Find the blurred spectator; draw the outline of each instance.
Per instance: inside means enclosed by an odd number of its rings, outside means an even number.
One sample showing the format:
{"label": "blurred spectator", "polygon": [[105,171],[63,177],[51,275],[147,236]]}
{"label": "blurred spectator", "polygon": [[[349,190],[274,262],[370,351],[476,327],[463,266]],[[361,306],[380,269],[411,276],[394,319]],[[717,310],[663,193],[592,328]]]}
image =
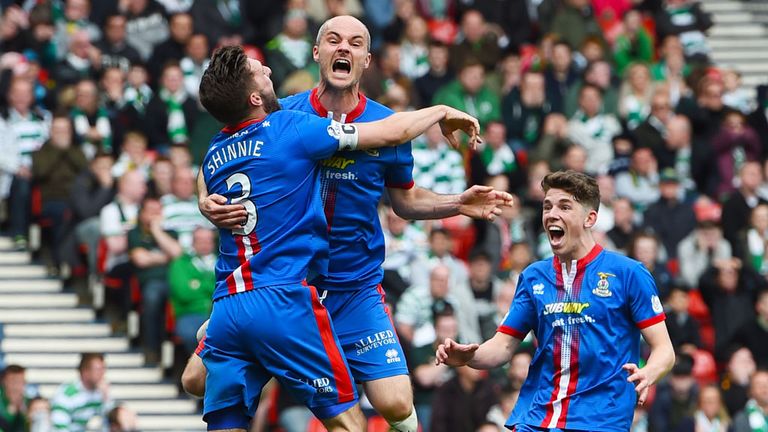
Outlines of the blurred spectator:
{"label": "blurred spectator", "polygon": [[596,20],[589,0],[565,0],[563,4],[554,17],[552,24],[552,28],[560,35],[561,39],[572,47],[579,47],[587,37],[592,36],[602,38],[602,31]]}
{"label": "blurred spectator", "polygon": [[[411,269],[409,265],[420,255],[424,248],[426,243],[426,239],[424,233],[404,219],[397,215],[391,207],[385,207],[385,223],[384,238],[386,249],[385,259],[382,266],[386,272],[391,271],[396,272],[405,283],[405,287],[409,286],[412,278]],[[398,293],[393,293],[396,298]]]}
{"label": "blurred spectator", "polygon": [[468,285],[468,272],[466,264],[461,260],[453,255],[452,251],[453,247],[452,237],[449,231],[443,228],[432,228],[429,234],[429,242],[428,249],[419,254],[416,260],[411,262],[411,286],[418,287],[427,287],[430,282],[430,273],[437,265],[445,265],[450,271],[450,279],[449,284],[452,288],[453,293],[458,295],[460,301],[471,301],[472,295]]}
{"label": "blurred spectator", "polygon": [[533,26],[531,12],[529,8],[534,9],[527,3],[514,0],[471,0],[463,2],[471,7],[480,11],[485,19],[489,21],[488,27],[493,31],[499,35],[499,46],[508,50],[518,51],[521,46],[532,40],[533,32]]}
{"label": "blurred spectator", "polygon": [[[738,111],[731,111],[726,113],[720,130],[712,139],[711,143],[716,160],[720,181],[716,192],[721,197],[726,197],[734,192],[738,187],[736,179],[742,167],[747,161],[758,161],[762,153],[760,141],[755,131],[746,124],[746,117]],[[758,176],[758,184],[753,187],[755,188],[760,184]],[[759,176],[759,165],[757,171]]]}
{"label": "blurred spectator", "polygon": [[51,129],[51,137],[37,152],[33,153],[32,174],[32,182],[39,190],[42,208],[40,216],[55,221],[51,227],[51,236],[49,245],[52,253],[52,262],[48,264],[50,274],[56,276],[64,259],[70,265],[74,264],[71,258],[75,253],[74,244],[65,238],[70,236],[73,225],[72,214],[69,199],[72,187],[77,176],[87,167],[88,163],[80,148],[73,145],[73,129],[69,116],[58,115],[53,118]]}
{"label": "blurred spectator", "polygon": [[743,411],[736,415],[733,421],[732,432],[747,432],[762,431],[768,429],[768,371],[764,370],[759,370],[751,377],[750,388],[750,398]]}
{"label": "blurred spectator", "polygon": [[88,268],[92,274],[96,272],[96,264],[98,253],[98,247],[101,231],[99,216],[101,209],[114,200],[115,194],[115,183],[111,171],[113,159],[110,153],[97,153],[89,164],[89,169],[81,171],[71,187],[70,202],[73,213],[73,220],[75,224],[75,233],[78,244],[87,244]]}
{"label": "blurred spectator", "polygon": [[614,227],[607,234],[616,247],[621,250],[627,250],[631,239],[636,229],[636,220],[633,206],[630,200],[626,198],[618,198],[613,201]]}
{"label": "blurred spectator", "polygon": [[499,96],[491,91],[485,83],[485,72],[481,63],[471,58],[465,60],[459,71],[457,80],[441,88],[434,97],[433,104],[444,104],[466,112],[477,118],[483,130],[490,121],[500,120],[501,116],[500,101]]}
{"label": "blurred spectator", "polygon": [[416,15],[409,18],[406,25],[401,44],[400,57],[400,71],[411,80],[415,80],[425,75],[431,68],[428,58],[428,47],[429,37],[427,24],[422,17]]}
{"label": "blurred spectator", "polygon": [[76,33],[82,32],[90,42],[95,42],[101,38],[101,32],[97,25],[89,20],[91,9],[91,4],[90,0],[64,0],[63,15],[55,23],[55,30],[54,41],[58,58],[61,59],[67,54],[72,38],[74,38]]}
{"label": "blurred spectator", "polygon": [[497,323],[495,300],[501,288],[502,282],[495,275],[493,264],[489,255],[481,251],[476,251],[469,257],[469,285],[474,296],[474,302],[480,326],[482,340],[488,340],[496,333]]}
{"label": "blurred spectator", "polygon": [[614,45],[614,53],[613,58],[616,65],[616,72],[618,76],[623,76],[625,68],[631,64],[636,62],[640,62],[646,64],[650,64],[654,58],[654,47],[653,38],[644,27],[642,21],[643,17],[640,11],[636,10],[629,10],[623,17],[624,30],[617,38]]}
{"label": "blurred spectator", "polygon": [[566,110],[566,96],[578,80],[578,73],[573,63],[572,50],[568,43],[562,41],[558,41],[553,45],[551,62],[545,72],[547,95],[547,99],[552,107],[553,111],[560,112],[564,112],[568,117],[569,113]]}
{"label": "blurred spectator", "polygon": [[170,63],[164,66],[158,91],[149,102],[146,109],[147,131],[150,148],[162,150],[173,144],[189,142],[190,132],[198,113],[198,107],[194,99],[190,98],[184,86],[184,79],[182,71],[178,63]]}
{"label": "blurred spectator", "polygon": [[757,205],[751,212],[749,225],[747,228],[745,238],[745,249],[746,255],[744,259],[753,269],[765,277],[768,276],[768,256],[766,252],[768,249],[768,205],[764,203]]}
{"label": "blurred spectator", "polygon": [[406,106],[413,104],[418,105],[419,101],[416,100],[418,96],[411,80],[400,71],[400,46],[393,43],[386,43],[378,52],[375,61],[371,63],[369,69],[363,76],[361,80],[361,86],[367,96],[374,100],[378,100],[387,95],[390,89],[398,86],[403,89],[408,99]]}
{"label": "blurred spectator", "polygon": [[758,291],[766,288],[766,280],[749,267],[742,266],[738,259],[715,260],[709,269],[702,274],[699,284],[699,288],[702,298],[708,307],[711,315],[715,333],[715,347],[714,352],[717,359],[723,360],[738,331],[748,323],[755,319],[754,305]]}
{"label": "blurred spectator", "polygon": [[491,381],[487,376],[487,372],[474,369],[468,366],[456,367],[456,376],[438,388],[435,392],[432,407],[432,414],[430,424],[430,432],[457,432],[474,431],[486,422],[487,415],[491,408],[499,402]]}
{"label": "blurred spectator", "polygon": [[493,71],[501,57],[501,53],[496,35],[490,31],[483,15],[479,11],[472,9],[465,11],[461,18],[460,28],[461,32],[458,41],[450,48],[450,59],[453,70],[460,70],[465,60],[469,58],[477,59],[480,62],[487,72]]}
{"label": "blurred spectator", "polygon": [[542,73],[529,71],[522,74],[520,86],[512,89],[502,100],[502,117],[507,129],[509,138],[514,148],[530,151],[535,149],[540,139],[545,122],[545,118],[552,112],[552,107],[546,99],[545,77]]}
{"label": "blurred spectator", "polygon": [[537,162],[542,161],[554,170],[562,169],[562,156],[573,144],[568,137],[568,121],[561,113],[551,113],[545,117],[540,139],[537,144],[531,150],[530,159]]}
{"label": "blurred spectator", "polygon": [[397,305],[395,315],[396,328],[401,339],[407,344],[413,347],[418,347],[432,344],[436,337],[433,322],[434,315],[450,306],[458,319],[459,333],[466,341],[476,341],[480,339],[479,322],[475,305],[471,302],[460,301],[458,296],[454,295],[455,287],[450,285],[451,276],[449,267],[439,264],[430,271],[429,287],[417,286],[411,286],[402,296]]}
{"label": "blurred spectator", "polygon": [[147,62],[147,66],[150,77],[150,82],[158,84],[165,66],[169,63],[178,63],[184,56],[186,46],[190,39],[193,33],[193,21],[191,16],[187,13],[177,13],[169,17],[169,35],[165,40],[154,46],[152,53]]}
{"label": "blurred spectator", "polygon": [[253,40],[255,30],[248,19],[243,18],[243,2],[236,0],[196,0],[189,11],[196,23],[206,23],[200,29],[207,37],[212,46],[241,44]]}
{"label": "blurred spectator", "polygon": [[107,416],[108,432],[132,432],[138,430],[137,414],[125,406],[119,405],[109,411]]}
{"label": "blurred spectator", "polygon": [[452,82],[455,78],[455,74],[448,68],[449,50],[445,44],[437,41],[432,41],[429,45],[427,57],[429,68],[426,74],[414,80],[414,85],[419,97],[419,108],[429,105],[440,88]]}
{"label": "blurred spectator", "polygon": [[619,110],[619,93],[612,80],[611,69],[611,64],[604,60],[598,60],[587,65],[582,78],[571,85],[565,97],[564,114],[572,118],[580,107],[581,90],[586,84],[593,85],[601,91],[602,99],[601,105],[598,109],[604,114],[609,114],[614,116],[618,116]]}
{"label": "blurred spectator", "polygon": [[656,284],[659,295],[662,300],[666,300],[670,293],[673,281],[671,275],[663,262],[660,258],[659,242],[658,237],[650,233],[644,232],[639,232],[632,237],[628,247],[628,256],[641,262],[644,266],[651,274]]}
{"label": "blurred spectator", "polygon": [[435,358],[436,347],[448,338],[461,340],[458,330],[457,318],[449,307],[434,316],[434,324],[436,337],[434,343],[411,349],[407,356],[409,368],[412,372],[414,391],[414,404],[422,430],[430,430],[430,420],[435,389],[439,387],[454,375],[453,369],[444,364],[436,365]]}
{"label": "blurred spectator", "polygon": [[606,233],[614,228],[614,221],[613,202],[616,198],[615,189],[615,182],[613,177],[607,174],[599,174],[596,178],[600,192],[600,204],[597,221],[593,227],[593,230]]}
{"label": "blurred spectator", "polygon": [[139,128],[141,125],[137,116],[130,106],[126,105],[125,90],[125,81],[126,75],[122,70],[116,67],[108,67],[102,71],[100,83],[101,98],[101,102],[105,109],[110,120],[111,124],[115,126],[115,138],[118,142],[123,139],[124,129]]}
{"label": "blurred spectator", "polygon": [[148,184],[148,194],[152,196],[160,198],[164,196],[172,193],[172,182],[174,171],[174,166],[168,157],[160,156],[154,160],[151,170],[150,180]]}
{"label": "blurred spectator", "polygon": [[616,196],[628,198],[636,209],[643,211],[660,198],[658,164],[651,150],[646,147],[639,147],[634,150],[632,156],[629,171],[620,173],[616,175]]}
{"label": "blurred spectator", "polygon": [[[416,2],[412,0],[395,0],[390,3],[392,4],[394,14],[391,16],[391,20],[388,24],[382,31],[382,36],[385,42],[390,43],[398,43],[405,31],[407,21],[412,17],[418,15],[425,16],[416,10]],[[372,7],[367,5],[368,8]]]}
{"label": "blurred spectator", "polygon": [[632,133],[636,140],[644,146],[651,148],[659,161],[663,160],[660,156],[663,152],[667,130],[667,125],[674,114],[668,93],[662,88],[658,88],[651,97],[650,104],[650,109],[648,117],[635,128]]}
{"label": "blurred spectator", "polygon": [[705,77],[694,87],[696,91],[692,97],[683,97],[678,101],[677,112],[684,115],[690,119],[694,134],[694,141],[699,140],[703,142],[710,143],[712,139],[720,130],[725,116],[726,110],[722,100],[724,92],[724,87],[721,80],[715,78]]}
{"label": "blurred spectator", "polygon": [[[494,274],[505,274],[509,271],[512,264],[511,248],[514,243],[526,241],[525,222],[520,213],[520,207],[504,207],[501,214],[492,221],[486,221],[478,220],[474,221],[476,235],[474,251],[481,251],[488,255]],[[497,190],[509,190],[508,179],[504,176],[494,176],[485,184]]]}
{"label": "blurred spectator", "polygon": [[128,254],[128,239],[127,234],[137,225],[139,206],[146,192],[146,185],[143,175],[137,170],[127,171],[117,182],[117,192],[113,201],[102,208],[99,215],[99,224],[105,247],[103,268],[104,274],[117,278],[124,282],[119,290],[107,289],[105,316],[115,331],[124,330],[129,298],[128,281],[133,274]]}
{"label": "blurred spectator", "polygon": [[[723,204],[722,215],[723,236],[729,241],[734,256],[747,259],[749,258],[746,234],[750,220],[751,213],[759,204],[766,204],[766,201],[757,195],[757,190],[763,179],[759,162],[746,161],[734,174],[738,174],[738,186]],[[756,270],[761,272],[761,267],[757,265]]]}
{"label": "blurred spectator", "polygon": [[140,64],[132,64],[130,69],[127,75],[126,86],[124,93],[125,103],[131,107],[139,118],[144,118],[146,108],[154,93],[148,85],[148,73],[144,66]]}
{"label": "blurred spectator", "polygon": [[101,61],[100,69],[115,67],[120,69],[127,74],[132,64],[139,62],[141,58],[137,50],[128,44],[126,40],[126,17],[122,15],[116,14],[108,16],[104,26],[104,37],[96,42],[95,46],[101,53],[100,57]]}
{"label": "blurred spectator", "polygon": [[71,37],[69,43],[69,48],[66,55],[58,64],[55,69],[54,74],[57,85],[62,88],[74,84],[82,80],[96,78],[97,70],[101,65],[100,54],[99,50],[93,45],[86,31],[81,30],[74,33]]}
{"label": "blurred spectator", "polygon": [[741,77],[741,73],[733,68],[726,68],[721,71],[725,92],[723,96],[723,102],[726,106],[739,111],[746,116],[752,112],[754,105],[753,96],[749,90],[742,86]]}
{"label": "blurred spectator", "polygon": [[276,88],[280,86],[287,77],[295,71],[303,69],[310,70],[316,78],[319,72],[316,64],[313,59],[313,49],[314,41],[308,26],[306,10],[299,8],[291,8],[286,12],[283,23],[282,31],[266,44],[265,51],[267,63],[272,71],[271,77]]}
{"label": "blurred spectator", "polygon": [[460,194],[466,189],[466,175],[461,154],[450,147],[443,136],[438,125],[434,125],[421,136],[414,140],[412,144],[412,151],[414,162],[413,176],[416,184],[423,188],[442,194]]}
{"label": "blurred spectator", "polygon": [[206,37],[202,34],[193,34],[190,38],[185,47],[185,56],[181,59],[180,64],[184,77],[184,86],[187,92],[196,99],[198,98],[199,87],[203,72],[207,69],[209,62],[209,46]]}
{"label": "blurred spectator", "polygon": [[571,170],[584,173],[586,170],[586,165],[588,156],[586,150],[582,145],[574,144],[568,147],[567,147],[561,161],[562,169],[567,170]]}
{"label": "blurred spectator", "polygon": [[750,380],[756,370],[756,364],[751,353],[746,347],[732,349],[728,358],[725,370],[720,381],[720,388],[728,412],[731,418],[744,408],[749,398],[749,386]]}
{"label": "blurred spectator", "polygon": [[27,234],[30,218],[30,207],[32,171],[32,154],[39,149],[50,136],[51,116],[49,112],[33,107],[34,99],[32,82],[20,78],[16,78],[11,81],[6,98],[8,105],[2,117],[3,141],[0,150],[3,154],[0,158],[1,182],[5,184],[0,193],[0,197],[8,197],[9,219],[9,232],[19,250],[27,247]]}
{"label": "blurred spectator", "polygon": [[50,403],[48,400],[41,397],[34,397],[29,403],[28,415],[29,419],[29,432],[49,432],[53,430],[53,426],[51,416],[51,408]]}
{"label": "blurred spectator", "polygon": [[646,119],[650,112],[651,99],[653,92],[653,87],[651,81],[649,68],[645,64],[639,63],[635,63],[628,66],[625,75],[625,79],[620,91],[619,102],[619,113],[622,119],[626,122],[628,129],[633,130],[638,126]]}
{"label": "blurred spectator", "polygon": [[0,430],[7,432],[24,432],[29,419],[28,412],[29,401],[25,394],[26,379],[25,376],[25,368],[12,364],[5,367],[2,371],[2,379],[0,387]]}
{"label": "blurred spectator", "polygon": [[690,354],[697,349],[701,348],[702,344],[700,334],[700,327],[698,321],[688,313],[688,308],[690,303],[688,291],[681,287],[673,287],[668,297],[665,302],[669,308],[666,323],[673,345],[679,351]]}
{"label": "blurred spectator", "polygon": [[513,183],[514,175],[519,169],[515,154],[512,150],[507,141],[507,133],[506,128],[502,122],[493,120],[488,123],[485,129],[484,142],[478,150],[473,153],[470,161],[471,183],[476,184],[485,184],[489,177],[501,175],[508,177],[510,185]]}
{"label": "blurred spectator", "polygon": [[590,173],[596,173],[607,169],[608,165],[613,158],[612,138],[621,132],[619,121],[611,114],[605,114],[602,109],[603,105],[602,91],[596,86],[586,83],[579,92],[579,109],[570,120],[568,126],[568,136],[574,142],[584,147],[588,153],[586,170]]}
{"label": "blurred spectator", "polygon": [[678,353],[668,381],[659,383],[657,387],[655,399],[649,413],[649,431],[674,431],[685,423],[691,420],[696,410],[699,390],[692,373],[693,365],[693,359],[689,354]]}
{"label": "blurred spectator", "polygon": [[99,151],[111,153],[113,149],[113,128],[107,111],[99,102],[98,88],[93,80],[85,79],[78,82],[75,88],[75,103],[70,113],[74,127],[75,135],[86,157],[90,159]]}
{"label": "blurred spectator", "polygon": [[[128,0],[119,3],[120,13],[126,17],[126,24],[127,42],[138,51],[144,61],[148,60],[155,46],[168,38],[169,32],[169,27],[164,8],[154,0]],[[196,19],[197,22],[203,22]]]}
{"label": "blurred spectator", "polygon": [[660,199],[649,206],[645,212],[643,221],[644,225],[652,230],[662,241],[668,258],[677,258],[677,249],[680,242],[693,231],[696,225],[696,218],[692,205],[684,200],[684,191],[681,187],[679,178],[674,168],[666,168],[660,173],[658,186],[660,193]]}
{"label": "blurred spectator", "polygon": [[762,153],[761,160],[766,159],[766,155],[768,154],[768,110],[766,109],[768,106],[768,86],[758,86],[757,93],[757,107],[749,114],[747,119],[749,126],[753,128],[757,133],[761,141]]}
{"label": "blurred spectator", "polygon": [[699,63],[707,63],[710,50],[707,44],[705,33],[713,24],[711,15],[703,11],[699,2],[691,0],[667,0],[664,4],[664,10],[657,14],[655,18],[657,34],[661,40],[668,35],[679,35],[687,59]]}
{"label": "blurred spectator", "polygon": [[201,324],[209,317],[212,305],[211,298],[215,287],[216,239],[214,231],[206,228],[196,228],[193,234],[192,248],[191,252],[186,252],[172,261],[168,270],[170,289],[170,300],[174,311],[176,327],[176,333],[181,339],[187,354],[193,353],[197,345],[196,333]]}
{"label": "blurred spectator", "polygon": [[682,426],[680,430],[694,432],[702,431],[721,432],[727,432],[730,424],[730,418],[723,404],[721,395],[717,386],[709,385],[701,389],[698,399],[698,408],[689,423]]}
{"label": "blurred spectator", "polygon": [[185,250],[192,250],[193,233],[197,227],[212,227],[198,210],[197,199],[195,192],[195,176],[190,168],[178,167],[174,170],[171,187],[171,193],[159,198],[162,205],[163,229],[174,232],[178,237],[179,245]]}
{"label": "blurred spectator", "polygon": [[106,366],[103,354],[97,353],[83,353],[78,367],[79,378],[71,382],[62,384],[51,401],[54,430],[61,431],[75,432],[86,431],[86,426],[93,417],[104,417],[111,408],[113,404],[110,394],[110,386],[106,379]]}
{"label": "blurred spectator", "polygon": [[679,259],[681,280],[688,288],[696,288],[703,273],[715,262],[728,260],[732,257],[731,248],[727,241],[722,236],[722,230],[717,222],[710,220],[698,221],[697,228],[679,243],[677,253]]}
{"label": "blurred spectator", "polygon": [[612,139],[612,143],[614,152],[614,158],[608,168],[607,175],[615,176],[619,173],[628,171],[631,164],[631,157],[635,147],[635,140],[632,135],[623,133],[618,135],[617,135]]}
{"label": "blurred spectator", "polygon": [[183,252],[175,237],[175,233],[165,231],[162,226],[163,221],[162,206],[158,199],[149,197],[143,200],[138,218],[139,224],[128,233],[128,250],[131,262],[136,269],[136,273],[141,289],[142,312],[141,329],[146,362],[150,365],[158,364],[160,357],[160,346],[162,341],[163,327],[157,323],[164,323],[166,301],[168,296],[169,288],[167,272],[169,263]]}
{"label": "blurred spectator", "polygon": [[748,348],[756,361],[759,368],[764,369],[768,366],[768,346],[765,342],[768,338],[768,290],[764,289],[757,294],[755,305],[756,315],[754,319],[744,324],[737,332],[734,338],[734,345]]}
{"label": "blurred spectator", "polygon": [[143,175],[145,179],[149,178],[151,168],[153,161],[152,154],[147,151],[148,144],[146,136],[142,133],[138,131],[131,131],[125,134],[120,150],[120,154],[112,168],[112,173],[113,177],[119,178],[128,171],[137,170]]}
{"label": "blurred spectator", "polygon": [[677,175],[680,182],[680,193],[684,200],[688,201],[698,193],[712,194],[715,190],[717,179],[712,173],[716,170],[710,147],[702,142],[692,142],[690,122],[685,116],[674,115],[666,123],[666,129],[662,147],[653,149],[661,169],[672,168]]}
{"label": "blurred spectator", "polygon": [[679,37],[670,35],[663,39],[660,50],[660,57],[659,61],[651,66],[651,72],[653,80],[658,83],[662,83],[666,85],[668,94],[672,105],[676,106],[683,96],[686,96],[689,91],[688,85],[686,81],[691,71],[691,67],[686,63]]}

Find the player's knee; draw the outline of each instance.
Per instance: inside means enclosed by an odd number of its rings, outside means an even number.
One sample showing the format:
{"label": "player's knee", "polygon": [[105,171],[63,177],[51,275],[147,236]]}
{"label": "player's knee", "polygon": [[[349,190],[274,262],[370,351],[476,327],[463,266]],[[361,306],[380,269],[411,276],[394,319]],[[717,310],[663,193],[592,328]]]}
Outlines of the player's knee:
{"label": "player's knee", "polygon": [[408,418],[414,411],[412,396],[411,392],[392,392],[386,399],[378,404],[379,406],[374,405],[374,408],[390,423],[402,421]]}
{"label": "player's knee", "polygon": [[411,406],[410,414],[405,418],[400,420],[394,421],[388,419],[391,427],[390,431],[403,432],[417,432],[418,428],[418,418],[414,407]]}
{"label": "player's knee", "polygon": [[181,381],[184,391],[192,396],[200,398],[204,396],[205,387],[206,371],[201,359],[196,355],[193,354],[182,373]]}

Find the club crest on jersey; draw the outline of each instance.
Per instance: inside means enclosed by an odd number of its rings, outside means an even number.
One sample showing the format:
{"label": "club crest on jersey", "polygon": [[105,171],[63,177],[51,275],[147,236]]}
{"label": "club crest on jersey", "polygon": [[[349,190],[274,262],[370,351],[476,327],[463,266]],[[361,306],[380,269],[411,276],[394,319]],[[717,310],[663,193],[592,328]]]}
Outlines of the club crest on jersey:
{"label": "club crest on jersey", "polygon": [[540,283],[539,283],[532,285],[533,294],[536,295],[543,295],[544,293],[544,284]]}
{"label": "club crest on jersey", "polygon": [[596,287],[592,291],[592,293],[600,297],[609,297],[613,295],[609,288],[609,284],[608,277],[615,277],[614,274],[602,272],[598,272],[599,280]]}

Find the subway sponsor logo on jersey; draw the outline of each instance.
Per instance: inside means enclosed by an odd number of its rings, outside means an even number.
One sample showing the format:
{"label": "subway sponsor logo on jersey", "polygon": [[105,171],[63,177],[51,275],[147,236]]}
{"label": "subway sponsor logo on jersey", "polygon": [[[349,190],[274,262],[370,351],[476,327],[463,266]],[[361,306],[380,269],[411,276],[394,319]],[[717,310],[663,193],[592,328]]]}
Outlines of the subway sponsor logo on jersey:
{"label": "subway sponsor logo on jersey", "polygon": [[575,302],[556,302],[554,303],[549,303],[544,305],[543,315],[547,315],[556,313],[575,314],[580,314],[591,305],[589,303]]}

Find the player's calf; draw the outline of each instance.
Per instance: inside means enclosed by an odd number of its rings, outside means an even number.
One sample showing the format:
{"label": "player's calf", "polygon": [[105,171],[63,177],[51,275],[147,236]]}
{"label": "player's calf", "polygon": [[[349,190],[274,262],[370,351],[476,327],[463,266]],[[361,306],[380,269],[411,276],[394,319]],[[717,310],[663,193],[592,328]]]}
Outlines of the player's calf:
{"label": "player's calf", "polygon": [[394,431],[399,432],[415,432],[418,427],[418,422],[415,410],[413,406],[413,400],[411,383],[408,375],[398,375],[367,382],[364,383],[365,392],[368,398],[374,408],[380,415],[386,419]]}

